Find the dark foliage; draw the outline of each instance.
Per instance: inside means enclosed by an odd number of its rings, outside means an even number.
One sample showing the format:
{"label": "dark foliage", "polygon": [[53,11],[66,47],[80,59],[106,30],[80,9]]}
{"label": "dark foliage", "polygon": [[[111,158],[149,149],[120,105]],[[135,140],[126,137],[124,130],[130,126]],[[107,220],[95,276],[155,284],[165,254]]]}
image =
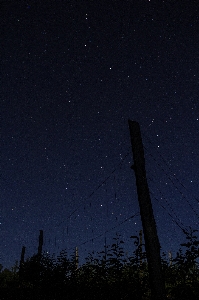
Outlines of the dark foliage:
{"label": "dark foliage", "polygon": [[[60,300],[64,299],[81,300],[96,300],[100,299],[113,300],[127,300],[150,299],[150,291],[148,271],[148,266],[146,260],[146,254],[143,250],[144,245],[139,245],[139,238],[134,236],[135,250],[130,258],[127,256],[122,247],[123,242],[118,234],[113,240],[113,245],[105,247],[103,252],[89,254],[85,263],[80,267],[78,267],[76,254],[69,257],[66,251],[62,250],[57,257],[51,256],[47,253],[42,253],[42,255],[34,255],[23,263],[20,268],[16,265],[11,270],[0,268],[0,299],[19,300],[28,299],[33,300],[37,299]],[[186,236],[186,243],[181,244],[181,247],[176,256],[172,261],[168,259],[166,254],[162,253],[162,268],[164,276],[167,295],[168,299],[176,300],[181,299],[192,300],[199,299],[199,270],[198,266],[199,248],[199,242],[196,235],[196,230],[190,229]]]}

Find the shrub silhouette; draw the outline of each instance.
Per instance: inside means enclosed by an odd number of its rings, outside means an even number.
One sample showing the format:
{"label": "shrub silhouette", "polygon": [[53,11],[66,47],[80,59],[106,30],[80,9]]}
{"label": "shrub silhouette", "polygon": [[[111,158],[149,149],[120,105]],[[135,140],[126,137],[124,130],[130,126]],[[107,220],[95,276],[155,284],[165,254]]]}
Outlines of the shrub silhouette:
{"label": "shrub silhouette", "polygon": [[[28,299],[57,300],[67,299],[80,300],[100,300],[98,299],[117,300],[122,299],[127,300],[150,299],[150,292],[148,268],[146,260],[146,253],[141,250],[143,245],[139,245],[139,237],[133,236],[135,246],[135,250],[129,258],[122,247],[124,243],[118,234],[113,240],[112,245],[105,247],[103,251],[96,253],[89,253],[83,265],[77,268],[76,253],[69,256],[65,250],[61,251],[57,257],[51,256],[45,252],[40,255],[34,255],[26,260],[20,267],[15,266],[12,271],[0,268],[0,291],[1,299],[18,300]],[[182,244],[171,264],[164,252],[162,255],[162,268],[164,275],[166,287],[167,298],[173,300],[181,299],[192,300],[199,299],[199,270],[198,266],[199,248],[199,242],[196,235],[197,230],[190,229],[186,236],[186,242]]]}

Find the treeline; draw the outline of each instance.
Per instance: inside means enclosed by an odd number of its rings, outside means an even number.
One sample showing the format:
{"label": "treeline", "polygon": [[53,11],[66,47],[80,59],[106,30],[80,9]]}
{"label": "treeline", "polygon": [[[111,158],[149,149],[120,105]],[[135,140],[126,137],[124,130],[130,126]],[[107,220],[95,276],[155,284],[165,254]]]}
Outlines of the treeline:
{"label": "treeline", "polygon": [[[64,250],[56,257],[44,252],[30,257],[19,266],[15,266],[10,270],[1,268],[0,273],[0,299],[18,300],[22,299],[43,300],[97,300],[102,299],[109,300],[134,300],[141,299],[146,300],[150,299],[150,289],[148,269],[146,259],[146,254],[139,242],[139,238],[134,236],[135,249],[131,257],[127,257],[123,247],[123,242],[118,235],[113,240],[113,244],[105,248],[102,252],[89,254],[82,266],[78,266],[77,255],[68,256],[67,252]],[[199,269],[198,265],[199,251],[199,242],[196,235],[196,230],[191,230],[186,236],[186,242],[181,244],[180,248],[173,259],[168,259],[168,255],[162,252],[162,269],[164,275],[167,299],[194,300],[199,299]]]}

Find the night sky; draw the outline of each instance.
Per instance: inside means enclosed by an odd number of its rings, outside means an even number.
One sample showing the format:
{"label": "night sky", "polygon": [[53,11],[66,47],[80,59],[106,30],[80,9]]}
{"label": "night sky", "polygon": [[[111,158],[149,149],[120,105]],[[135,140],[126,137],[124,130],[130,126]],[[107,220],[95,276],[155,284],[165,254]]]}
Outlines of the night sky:
{"label": "night sky", "polygon": [[11,267],[20,257],[22,245],[26,246],[25,258],[37,252],[39,231],[44,230],[44,241],[43,250],[53,254],[65,249],[71,254],[77,245],[81,260],[90,252],[103,250],[106,236],[107,244],[111,244],[116,233],[120,234],[124,242],[125,251],[130,255],[134,249],[133,241],[130,236],[138,234],[142,227],[140,219],[134,171],[130,168],[133,162],[128,124],[128,119],[134,120],[140,123],[145,153],[147,177],[161,246],[166,253],[171,250],[174,254],[185,239],[182,229],[190,227],[198,230],[199,214],[199,198],[198,194],[199,162],[199,102],[198,98],[199,86],[199,6],[196,1],[157,0],[91,1],[60,0],[42,1],[4,1],[0,0],[0,72],[1,84],[0,103],[1,143],[0,158],[1,162],[0,219],[0,262],[5,267]]}

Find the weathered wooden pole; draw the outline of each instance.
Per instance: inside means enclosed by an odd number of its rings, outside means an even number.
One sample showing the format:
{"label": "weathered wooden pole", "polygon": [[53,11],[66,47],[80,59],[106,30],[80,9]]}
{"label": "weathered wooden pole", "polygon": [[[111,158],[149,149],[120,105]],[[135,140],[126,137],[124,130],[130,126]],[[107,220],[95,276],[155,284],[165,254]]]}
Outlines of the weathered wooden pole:
{"label": "weathered wooden pole", "polygon": [[139,235],[139,244],[140,250],[139,248],[140,252],[140,265],[142,265],[142,261],[143,257],[142,258],[143,254],[143,250],[142,252],[143,246],[142,231],[143,230],[140,230]]}
{"label": "weathered wooden pole", "polygon": [[169,256],[169,266],[172,266],[172,252],[170,250],[168,254]]}
{"label": "weathered wooden pole", "polygon": [[39,239],[38,254],[38,256],[41,256],[42,252],[43,242],[43,230],[40,230]]}
{"label": "weathered wooden pole", "polygon": [[78,251],[78,247],[76,247],[75,250],[75,257],[76,271],[78,269],[79,265],[79,260]]}
{"label": "weathered wooden pole", "polygon": [[20,260],[19,269],[19,276],[21,277],[22,276],[24,264],[25,250],[26,249],[24,245],[22,248]]}
{"label": "weathered wooden pole", "polygon": [[136,180],[138,198],[142,223],[145,242],[146,255],[147,257],[149,272],[149,276],[151,288],[151,299],[156,300],[161,300],[165,299],[165,286],[163,278],[161,264],[160,247],[155,220],[154,218],[152,205],[150,197],[148,185],[146,176],[145,163],[144,152],[139,124],[137,122],[128,120],[130,132],[134,164],[131,169],[134,169]]}
{"label": "weathered wooden pole", "polygon": [[26,247],[24,245],[22,248],[20,262],[20,268],[24,263],[25,251]]}

